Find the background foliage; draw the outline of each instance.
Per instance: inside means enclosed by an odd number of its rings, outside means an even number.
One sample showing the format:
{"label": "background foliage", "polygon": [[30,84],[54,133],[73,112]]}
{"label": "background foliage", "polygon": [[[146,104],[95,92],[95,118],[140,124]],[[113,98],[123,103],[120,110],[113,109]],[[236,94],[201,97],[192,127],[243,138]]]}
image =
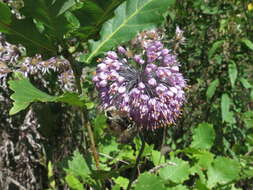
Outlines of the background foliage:
{"label": "background foliage", "polygon": [[[177,190],[197,189],[202,190],[215,189],[220,190],[253,189],[253,79],[252,75],[253,43],[253,2],[246,0],[205,1],[201,0],[129,0],[125,1],[111,0],[88,0],[84,1],[66,0],[42,0],[36,1],[25,0],[21,1],[0,1],[0,32],[2,32],[0,51],[0,102],[1,106],[0,129],[0,185],[1,189],[46,189],[50,190],[67,189],[79,190],[88,189],[127,189],[129,181],[133,182],[131,189],[136,190],[152,189]],[[139,31],[159,26],[165,29],[165,38],[169,47],[175,50],[181,63],[181,70],[187,80],[187,102],[184,106],[182,116],[175,126],[142,133],[146,145],[138,163],[136,167],[136,157],[143,147],[140,136],[133,136],[126,128],[125,121],[112,115],[107,117],[96,109],[97,103],[91,77],[95,69],[97,56],[132,38]],[[60,86],[57,76],[71,70],[73,87],[66,89]],[[66,65],[56,65],[45,72],[39,66],[43,58],[49,66],[51,58],[67,60]],[[177,26],[184,31],[185,43],[180,46],[175,46],[177,39],[175,32]],[[21,72],[27,56],[31,57],[29,73]],[[16,46],[11,49],[4,45],[6,41]],[[36,58],[39,53],[42,58]],[[39,68],[35,72],[32,68]],[[19,73],[26,73],[25,77]]]}

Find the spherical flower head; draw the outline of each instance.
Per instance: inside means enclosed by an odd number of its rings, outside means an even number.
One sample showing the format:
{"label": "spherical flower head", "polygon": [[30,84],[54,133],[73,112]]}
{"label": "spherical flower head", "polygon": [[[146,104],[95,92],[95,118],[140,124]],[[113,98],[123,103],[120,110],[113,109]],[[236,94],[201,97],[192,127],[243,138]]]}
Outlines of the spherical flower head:
{"label": "spherical flower head", "polygon": [[159,127],[163,127],[175,123],[176,120],[181,113],[181,107],[185,101],[184,88],[187,86],[185,80],[179,70],[179,64],[175,56],[169,49],[165,48],[161,41],[157,39],[151,40],[145,40],[145,46],[142,46],[141,52],[130,57],[125,54],[125,49],[121,46],[117,48],[117,51],[109,51],[101,62],[97,67],[96,73],[93,78],[93,81],[99,94],[102,109],[108,109],[113,107],[124,113],[142,129],[149,129],[153,130]]}

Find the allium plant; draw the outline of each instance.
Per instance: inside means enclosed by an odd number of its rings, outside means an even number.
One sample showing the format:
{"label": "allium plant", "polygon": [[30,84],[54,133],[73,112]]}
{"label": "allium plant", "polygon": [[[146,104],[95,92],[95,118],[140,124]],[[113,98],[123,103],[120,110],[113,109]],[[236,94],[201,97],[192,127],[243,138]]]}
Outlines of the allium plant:
{"label": "allium plant", "polygon": [[183,76],[179,71],[179,64],[176,57],[169,49],[165,48],[156,31],[151,31],[139,34],[136,39],[132,41],[132,44],[135,48],[139,46],[140,51],[136,52],[132,51],[121,46],[117,47],[117,51],[111,51],[107,52],[106,56],[97,67],[96,73],[93,79],[101,101],[101,108],[104,109],[114,108],[119,111],[124,113],[135,122],[138,127],[153,130],[159,127],[163,127],[174,123],[181,112],[181,108],[185,100],[184,89],[187,85]]}

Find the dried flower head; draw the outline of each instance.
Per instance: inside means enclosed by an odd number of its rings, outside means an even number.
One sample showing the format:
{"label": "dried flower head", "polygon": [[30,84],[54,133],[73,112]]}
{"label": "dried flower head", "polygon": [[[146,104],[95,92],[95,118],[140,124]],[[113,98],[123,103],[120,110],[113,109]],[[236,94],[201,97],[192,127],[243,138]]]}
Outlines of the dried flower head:
{"label": "dried flower head", "polygon": [[147,36],[141,34],[134,43],[140,43],[142,48],[140,52],[132,56],[129,57],[128,50],[121,46],[118,47],[117,52],[113,51],[107,52],[106,56],[97,67],[96,73],[93,79],[101,101],[101,105],[102,109],[106,109],[114,107],[118,110],[127,114],[139,127],[147,129],[154,129],[174,123],[176,119],[180,114],[180,109],[185,99],[184,90],[186,84],[185,80],[179,70],[179,64],[176,58],[176,55],[172,54],[170,50],[164,47],[158,36],[154,34],[153,40]]}

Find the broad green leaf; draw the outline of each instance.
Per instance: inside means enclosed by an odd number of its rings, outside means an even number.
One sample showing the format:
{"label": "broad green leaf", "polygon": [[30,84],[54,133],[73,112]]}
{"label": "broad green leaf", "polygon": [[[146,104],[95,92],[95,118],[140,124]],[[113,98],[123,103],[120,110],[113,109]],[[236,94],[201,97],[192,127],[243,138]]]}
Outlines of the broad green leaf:
{"label": "broad green leaf", "polygon": [[212,147],[215,137],[215,132],[213,128],[213,125],[206,123],[200,123],[193,131],[193,140],[191,144],[192,149],[193,148],[206,149],[210,149]]}
{"label": "broad green leaf", "polygon": [[8,82],[10,86],[11,87],[9,88],[15,92],[11,95],[11,99],[14,100],[13,106],[10,111],[10,115],[16,114],[17,113],[22,110],[26,109],[31,103],[36,102],[61,102],[76,106],[84,106],[84,102],[82,102],[77,94],[71,93],[66,93],[60,96],[51,96],[39,90],[33,86],[27,78],[23,78],[23,76],[19,76],[19,80],[11,80]]}
{"label": "broad green leaf", "polygon": [[206,94],[207,98],[207,99],[211,99],[213,96],[216,90],[219,85],[219,79],[216,79],[209,84]]}
{"label": "broad green leaf", "polygon": [[190,167],[188,162],[185,161],[178,158],[176,158],[169,161],[176,163],[175,164],[177,165],[169,165],[161,169],[160,170],[159,174],[161,178],[162,178],[165,180],[170,180],[175,183],[182,183],[189,178],[190,171]]}
{"label": "broad green leaf", "polygon": [[79,21],[80,23],[80,28],[79,28],[73,32],[72,31],[72,35],[79,37],[82,41],[87,41],[85,40],[97,37],[98,33],[100,30],[103,23],[108,20],[113,16],[115,8],[125,0],[106,0],[108,1],[100,0],[87,0],[82,2],[82,4],[81,8],[76,10],[72,12]]}
{"label": "broad green leaf", "polygon": [[1,2],[0,3],[0,21],[7,25],[11,23],[11,13],[10,9],[5,3]]}
{"label": "broad green leaf", "polygon": [[55,39],[62,40],[63,35],[69,30],[69,27],[68,22],[63,13],[65,12],[75,4],[75,0],[56,0],[58,1],[52,0],[36,0],[38,1],[30,0],[24,0],[24,7],[20,10],[22,14],[23,14],[28,18],[36,19],[37,20],[44,24],[45,28],[45,33],[49,34],[52,39]]}
{"label": "broad green leaf", "polygon": [[[26,47],[27,53],[28,56],[32,56],[36,54],[37,53],[43,54],[48,56],[52,55],[56,55],[57,49],[48,38],[41,34],[36,27],[32,19],[30,18],[20,19],[16,19],[16,17],[12,16],[10,21],[8,14],[9,15],[11,14],[10,10],[9,10],[5,7],[6,9],[1,11],[0,9],[0,32],[2,32],[6,34],[7,41],[14,44],[21,44]],[[2,2],[1,5],[3,6]]]}
{"label": "broad green leaf", "polygon": [[247,89],[252,88],[252,86],[248,81],[248,80],[244,78],[240,78],[240,81],[243,86],[243,87]]}
{"label": "broad green leaf", "polygon": [[142,173],[144,174],[141,174],[137,180],[136,186],[135,186],[134,190],[151,190],[153,189],[166,190],[166,187],[165,189],[164,184],[162,180],[157,176],[153,174],[146,173]]}
{"label": "broad green leaf", "polygon": [[71,160],[68,161],[68,168],[65,168],[65,172],[66,170],[67,174],[72,175],[76,177],[83,177],[81,178],[86,179],[91,173],[91,171],[87,164],[85,159],[83,157],[78,151],[75,151],[73,156]]}
{"label": "broad green leaf", "polygon": [[224,157],[218,157],[214,160],[213,165],[211,165],[208,169],[207,173],[208,179],[208,186],[209,188],[213,188],[217,183],[221,184],[225,184],[231,182],[231,181],[239,179],[240,167],[240,163],[239,165],[238,161],[234,160]]}
{"label": "broad green leaf", "polygon": [[231,101],[228,95],[227,94],[223,94],[221,100],[221,107],[222,119],[223,123],[224,121],[230,123],[234,123],[234,119],[232,111],[231,113],[230,110]]}
{"label": "broad green leaf", "polygon": [[249,49],[253,50],[253,42],[252,42],[248,39],[245,38],[241,40]]}
{"label": "broad green leaf", "polygon": [[236,64],[233,62],[229,64],[228,69],[229,76],[232,88],[234,88],[235,82],[237,78],[238,73]]}
{"label": "broad green leaf", "polygon": [[91,53],[86,57],[86,62],[90,62],[94,56],[96,56],[114,47],[119,44],[127,41],[134,37],[139,31],[153,28],[161,24],[164,20],[164,15],[168,9],[168,8],[175,0],[128,0],[121,4],[115,11],[115,16],[110,20],[105,23],[102,28],[100,34],[100,41],[90,41],[90,47]]}
{"label": "broad green leaf", "polygon": [[74,190],[84,190],[82,183],[74,176],[72,175],[67,175],[65,178],[66,181],[69,187]]}
{"label": "broad green leaf", "polygon": [[225,41],[226,40],[220,40],[215,42],[214,42],[212,46],[208,52],[208,59],[212,58],[213,56],[220,47],[222,46]]}
{"label": "broad green leaf", "polygon": [[197,152],[199,153],[193,154],[193,158],[194,157],[198,160],[198,164],[201,168],[202,169],[207,169],[211,164],[213,162],[214,156],[211,152],[200,150],[202,151]]}

